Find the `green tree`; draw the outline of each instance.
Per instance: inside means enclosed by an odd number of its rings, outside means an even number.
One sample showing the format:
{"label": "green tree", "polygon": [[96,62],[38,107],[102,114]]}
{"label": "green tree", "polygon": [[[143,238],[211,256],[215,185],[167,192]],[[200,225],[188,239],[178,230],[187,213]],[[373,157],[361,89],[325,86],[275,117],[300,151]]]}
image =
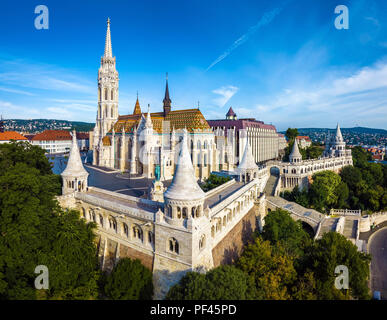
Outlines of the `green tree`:
{"label": "green tree", "polygon": [[181,279],[179,283],[172,287],[169,291],[166,297],[167,300],[244,300],[250,298],[251,283],[249,277],[242,271],[233,266],[225,265],[213,269],[204,275],[196,272],[189,272]]}
{"label": "green tree", "polygon": [[[97,277],[96,249],[94,244],[93,225],[87,225],[79,219],[79,212],[63,211],[59,206],[55,196],[60,188],[59,178],[51,172],[51,167],[41,148],[27,143],[11,143],[9,144],[0,144],[0,207],[0,299],[21,299],[50,298],[65,299],[82,298],[86,299],[95,297],[97,291],[95,278]],[[34,286],[35,274],[35,267],[42,264],[48,266],[50,277],[50,290],[36,290]]]}
{"label": "green tree", "polygon": [[104,290],[107,297],[116,300],[148,300],[152,298],[153,294],[152,272],[142,264],[138,259],[134,260],[127,258],[122,258],[113,269],[110,275],[107,276],[106,283]]}
{"label": "green tree", "polygon": [[341,182],[341,179],[339,175],[332,171],[326,171],[319,172],[314,174],[312,178],[313,182],[310,188],[310,198],[312,206],[318,210],[323,212],[337,203],[338,197],[336,192]]}
{"label": "green tree", "polygon": [[255,242],[248,245],[241,256],[236,262],[236,266],[244,272],[248,274],[253,285],[251,292],[251,298],[259,300],[280,300],[292,298],[290,288],[296,279],[297,274],[293,264],[293,258],[287,255],[285,249],[281,244],[271,245],[269,241],[265,241],[259,237],[256,237]]}
{"label": "green tree", "polygon": [[286,137],[289,142],[292,141],[293,143],[296,137],[297,137],[299,133],[298,134],[298,129],[296,128],[288,128],[285,134]]}
{"label": "green tree", "polygon": [[[367,281],[369,276],[369,271],[370,255],[358,251],[356,246],[342,235],[336,232],[327,232],[321,239],[317,240],[307,253],[308,259],[308,267],[314,274],[319,299],[330,300],[355,298],[356,299],[370,299]],[[336,276],[335,269],[338,265],[343,265],[347,267],[349,272],[349,289],[336,289],[334,284]]]}
{"label": "green tree", "polygon": [[271,212],[265,217],[265,224],[263,230],[262,236],[264,240],[268,240],[275,245],[279,243],[285,248],[286,254],[289,254],[297,258],[303,255],[304,246],[308,245],[311,240],[307,233],[303,229],[300,221],[294,221],[288,212],[280,209],[276,210]]}

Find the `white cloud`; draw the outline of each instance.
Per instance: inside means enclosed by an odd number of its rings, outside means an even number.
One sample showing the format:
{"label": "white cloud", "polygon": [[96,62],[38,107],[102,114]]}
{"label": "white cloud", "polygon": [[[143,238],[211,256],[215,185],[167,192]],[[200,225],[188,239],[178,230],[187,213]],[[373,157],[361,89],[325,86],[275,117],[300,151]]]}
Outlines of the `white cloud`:
{"label": "white cloud", "polygon": [[231,99],[231,97],[235,95],[239,89],[239,88],[234,86],[228,85],[230,86],[223,86],[220,88],[213,90],[212,92],[219,95],[221,96],[212,100],[217,106],[222,107]]}

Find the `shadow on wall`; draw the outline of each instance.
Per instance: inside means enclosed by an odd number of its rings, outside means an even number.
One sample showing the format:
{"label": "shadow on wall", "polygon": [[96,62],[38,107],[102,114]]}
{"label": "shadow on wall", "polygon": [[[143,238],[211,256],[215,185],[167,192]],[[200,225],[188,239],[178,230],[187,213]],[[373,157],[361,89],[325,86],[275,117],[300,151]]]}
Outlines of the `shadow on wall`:
{"label": "shadow on wall", "polygon": [[187,269],[188,270],[170,271],[165,269],[163,270],[154,270],[153,275],[154,293],[153,300],[160,300],[164,299],[169,290],[173,285],[177,284],[184,275],[191,270]]}

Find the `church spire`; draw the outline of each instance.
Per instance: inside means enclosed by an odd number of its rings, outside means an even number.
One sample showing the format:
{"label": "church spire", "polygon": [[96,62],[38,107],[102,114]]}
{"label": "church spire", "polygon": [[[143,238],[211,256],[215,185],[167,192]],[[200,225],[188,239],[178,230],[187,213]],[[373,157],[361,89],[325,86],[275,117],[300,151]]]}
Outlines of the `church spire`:
{"label": "church spire", "polygon": [[165,96],[163,100],[164,117],[165,116],[171,111],[171,100],[169,95],[168,78],[168,73],[166,73],[166,81]]}
{"label": "church spire", "polygon": [[112,58],[113,57],[112,52],[111,38],[110,29],[110,18],[108,18],[107,23],[107,28],[105,44],[105,48],[104,57],[108,58]]}
{"label": "church spire", "polygon": [[343,140],[343,139],[340,127],[338,123],[337,122],[336,132],[336,136],[335,138],[337,142],[342,142]]}
{"label": "church spire", "polygon": [[137,98],[135,106],[133,113],[134,114],[140,114],[142,113],[141,108],[139,102],[138,95],[138,91],[137,94]]}
{"label": "church spire", "polygon": [[297,138],[295,138],[292,151],[289,156],[289,159],[291,163],[297,162],[301,162],[302,160],[302,156],[299,150],[298,145]]}

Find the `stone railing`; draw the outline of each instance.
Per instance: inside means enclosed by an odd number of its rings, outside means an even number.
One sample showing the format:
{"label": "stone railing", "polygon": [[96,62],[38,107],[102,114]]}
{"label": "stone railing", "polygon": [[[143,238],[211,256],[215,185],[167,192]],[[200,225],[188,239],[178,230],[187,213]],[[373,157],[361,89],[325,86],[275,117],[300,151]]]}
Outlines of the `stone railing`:
{"label": "stone railing", "polygon": [[331,209],[330,211],[330,215],[335,215],[352,216],[361,216],[361,210],[357,210],[339,209]]}
{"label": "stone railing", "polygon": [[300,217],[301,219],[306,220],[312,223],[317,226],[321,220],[317,220],[308,216],[303,215],[298,213],[294,211],[289,208],[283,207],[272,202],[273,201],[267,200],[270,204],[277,208],[285,210],[296,216]]}
{"label": "stone railing", "polygon": [[213,207],[211,209],[211,215],[212,217],[225,208],[237,199],[245,194],[245,192],[252,188],[257,184],[257,180],[253,180],[247,184],[239,189],[235,192]]}
{"label": "stone railing", "polygon": [[117,201],[104,199],[101,198],[96,195],[84,193],[78,193],[75,195],[76,199],[84,201],[86,203],[91,204],[95,206],[103,208],[110,211],[129,215],[138,218],[150,221],[155,221],[155,212],[148,211],[135,206],[125,205],[121,203],[117,203]]}
{"label": "stone railing", "polygon": [[222,184],[215,188],[206,192],[205,195],[206,199],[207,198],[218,192],[219,192],[236,183],[236,181],[235,179],[231,179],[231,180],[227,182]]}

